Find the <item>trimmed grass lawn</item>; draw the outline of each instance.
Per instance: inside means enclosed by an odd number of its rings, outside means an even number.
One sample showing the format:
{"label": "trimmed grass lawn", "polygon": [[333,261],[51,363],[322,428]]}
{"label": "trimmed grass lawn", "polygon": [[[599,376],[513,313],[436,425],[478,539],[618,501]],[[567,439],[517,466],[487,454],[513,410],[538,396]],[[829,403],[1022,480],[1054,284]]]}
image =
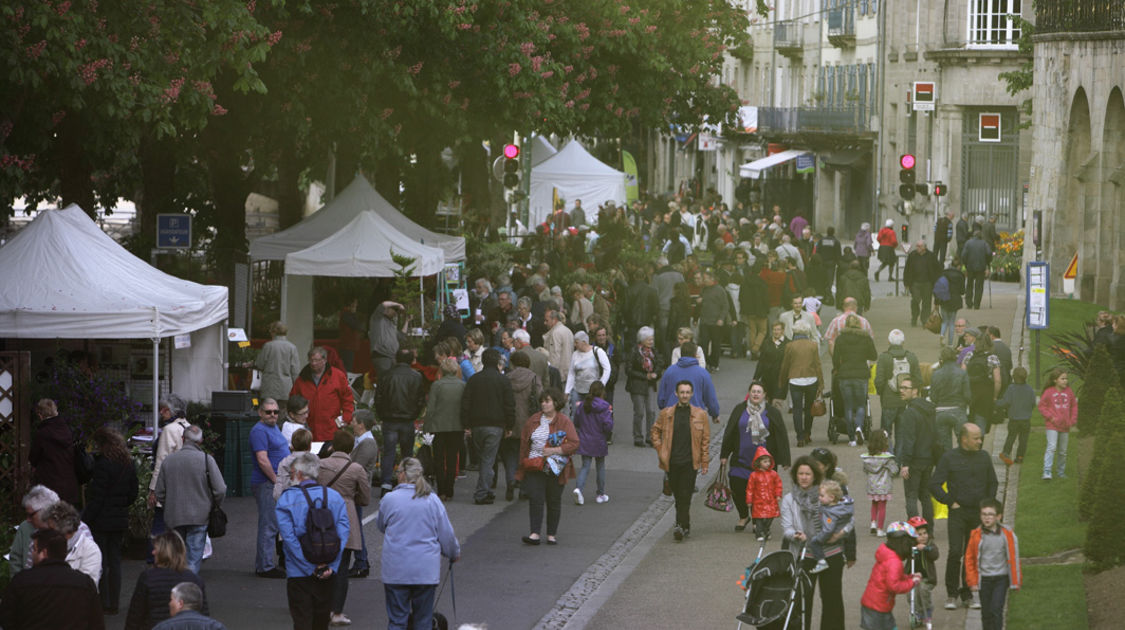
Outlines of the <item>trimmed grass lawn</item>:
{"label": "trimmed grass lawn", "polygon": [[1081,564],[1048,565],[1025,567],[1023,571],[1024,589],[1009,592],[1009,611],[1006,627],[1022,629],[1048,629],[1065,628],[1069,630],[1085,630],[1088,626],[1086,594]]}
{"label": "trimmed grass lawn", "polygon": [[1021,557],[1039,557],[1082,547],[1085,540],[1086,524],[1076,519],[1080,483],[1085,471],[1078,469],[1089,461],[1089,452],[1093,447],[1093,441],[1080,439],[1078,430],[1071,431],[1068,447],[1067,479],[1042,480],[1042,465],[1046,442],[1043,417],[1036,411],[1033,417],[1028,450],[1021,468],[1014,529],[1019,538]]}

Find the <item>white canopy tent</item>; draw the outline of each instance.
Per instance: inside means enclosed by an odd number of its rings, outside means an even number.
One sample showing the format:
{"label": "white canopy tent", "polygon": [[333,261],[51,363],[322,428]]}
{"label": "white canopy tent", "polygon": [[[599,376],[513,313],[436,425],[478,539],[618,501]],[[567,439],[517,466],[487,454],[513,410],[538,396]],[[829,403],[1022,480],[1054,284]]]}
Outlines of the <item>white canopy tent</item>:
{"label": "white canopy tent", "polygon": [[331,201],[298,223],[282,231],[256,239],[250,244],[250,255],[253,260],[284,260],[288,254],[311,246],[336,233],[350,222],[355,216],[364,211],[373,211],[404,236],[405,240],[442,249],[448,263],[465,260],[465,238],[435,233],[415,223],[395,208],[375,190],[361,173]]}
{"label": "white canopy tent", "polygon": [[[380,276],[360,272],[360,268],[383,255],[390,260],[388,243],[393,244],[396,252],[404,252],[408,247],[419,246],[425,248],[427,269],[432,269],[432,249],[440,249],[445,263],[465,260],[465,239],[433,232],[415,223],[396,209],[374,189],[363,175],[358,176],[331,201],[300,222],[283,231],[256,239],[250,245],[251,260],[281,260],[287,262],[282,288],[282,318],[289,330],[288,338],[304,353],[313,343],[313,275]],[[373,214],[379,221],[379,238],[386,250],[379,252],[373,243],[360,243],[366,263],[340,259],[340,252],[332,252],[332,245],[321,248],[314,247],[327,239],[344,237],[353,221],[362,214]],[[301,265],[299,275],[288,268],[288,255],[302,253],[293,261]],[[326,255],[335,257],[333,262],[326,262],[318,269],[314,258]],[[320,253],[303,252],[314,248]],[[371,225],[370,221],[363,219],[364,225]]]}
{"label": "white canopy tent", "polygon": [[395,237],[399,233],[376,213],[368,211],[359,213],[338,232],[305,249],[290,253],[285,258],[286,275],[364,277],[392,277],[398,268],[392,259],[392,254],[408,256],[416,259],[412,276],[430,276],[442,271],[445,259],[443,250]]}
{"label": "white canopy tent", "polygon": [[598,206],[610,201],[620,205],[626,202],[625,173],[608,166],[591,155],[576,140],[572,140],[562,150],[532,168],[529,201],[529,227],[543,222],[553,211],[555,192],[567,202],[567,209],[571,208],[575,199],[581,199],[584,207],[588,213],[597,210]]}
{"label": "white canopy tent", "polygon": [[172,351],[172,371],[177,377],[176,393],[190,400],[209,400],[211,391],[223,388],[225,379],[225,324],[228,314],[228,291],[227,287],[202,285],[163,273],[128,252],[100,229],[77,205],[63,209],[44,211],[0,249],[0,337],[50,339],[151,339],[153,343],[153,400],[154,424],[159,394],[159,343],[162,338],[191,333],[191,347]]}
{"label": "white canopy tent", "polygon": [[531,164],[533,168],[557,153],[558,151],[544,136],[536,135],[531,140],[530,156]]}

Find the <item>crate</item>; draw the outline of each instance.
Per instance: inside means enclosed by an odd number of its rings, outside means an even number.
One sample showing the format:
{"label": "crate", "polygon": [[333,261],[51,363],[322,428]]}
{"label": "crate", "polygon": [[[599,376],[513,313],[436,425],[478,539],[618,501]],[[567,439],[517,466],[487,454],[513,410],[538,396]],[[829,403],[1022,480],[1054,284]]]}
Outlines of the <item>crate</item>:
{"label": "crate", "polygon": [[217,413],[212,415],[212,425],[223,437],[223,448],[221,454],[216,454],[217,458],[221,458],[223,475],[227,488],[227,496],[251,496],[250,479],[254,460],[253,453],[249,446],[249,437],[250,431],[257,421],[251,414],[229,414]]}

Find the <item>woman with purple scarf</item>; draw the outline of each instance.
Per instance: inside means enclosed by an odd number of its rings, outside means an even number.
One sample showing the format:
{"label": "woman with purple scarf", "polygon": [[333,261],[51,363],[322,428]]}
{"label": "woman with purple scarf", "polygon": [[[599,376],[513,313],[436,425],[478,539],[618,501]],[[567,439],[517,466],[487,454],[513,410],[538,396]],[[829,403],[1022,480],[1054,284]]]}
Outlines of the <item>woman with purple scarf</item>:
{"label": "woman with purple scarf", "polygon": [[733,409],[725,429],[720,454],[721,463],[726,464],[733,454],[733,459],[729,463],[729,480],[732,496],[739,515],[735,531],[743,531],[750,522],[750,514],[746,499],[746,487],[750,476],[753,457],[759,446],[764,446],[773,457],[775,466],[789,468],[791,461],[787,432],[780,410],[772,405],[767,404],[766,391],[762,383],[755,381],[750,384],[747,400]]}

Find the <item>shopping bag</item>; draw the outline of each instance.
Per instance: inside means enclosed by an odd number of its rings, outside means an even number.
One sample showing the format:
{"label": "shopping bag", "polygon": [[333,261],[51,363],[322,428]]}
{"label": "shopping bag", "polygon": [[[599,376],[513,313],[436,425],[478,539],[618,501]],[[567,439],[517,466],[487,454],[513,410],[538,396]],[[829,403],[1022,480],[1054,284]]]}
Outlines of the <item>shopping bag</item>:
{"label": "shopping bag", "polygon": [[727,512],[733,510],[733,502],[729,485],[727,470],[727,465],[723,464],[707,492],[705,500],[705,506],[716,511]]}
{"label": "shopping bag", "polygon": [[940,334],[943,320],[938,310],[934,309],[924,324],[924,328],[934,334]]}

